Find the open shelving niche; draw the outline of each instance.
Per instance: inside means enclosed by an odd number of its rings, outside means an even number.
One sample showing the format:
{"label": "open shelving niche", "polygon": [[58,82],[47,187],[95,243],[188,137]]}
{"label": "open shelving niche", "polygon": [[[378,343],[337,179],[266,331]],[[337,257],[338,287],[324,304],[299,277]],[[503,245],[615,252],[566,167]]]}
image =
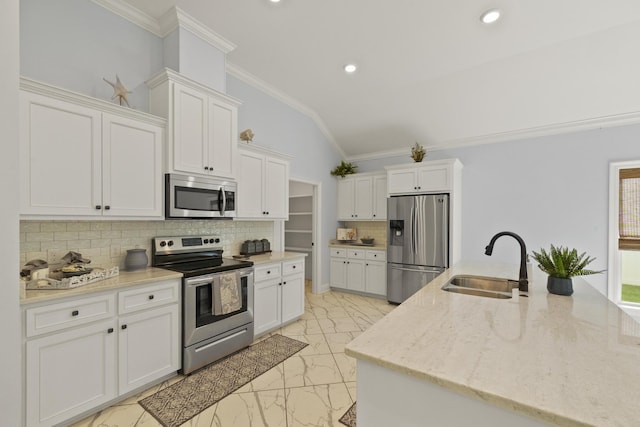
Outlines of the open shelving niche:
{"label": "open shelving niche", "polygon": [[293,195],[289,197],[289,220],[285,222],[285,250],[293,252],[302,252],[308,254],[305,258],[305,279],[312,279],[312,249],[313,227],[312,223],[313,213],[313,196],[309,195],[301,195],[297,196]]}

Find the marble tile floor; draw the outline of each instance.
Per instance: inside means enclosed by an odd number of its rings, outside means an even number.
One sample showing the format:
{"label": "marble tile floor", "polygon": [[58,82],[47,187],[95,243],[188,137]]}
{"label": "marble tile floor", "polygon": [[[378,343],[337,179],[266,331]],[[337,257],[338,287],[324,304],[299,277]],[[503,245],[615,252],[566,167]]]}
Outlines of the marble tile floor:
{"label": "marble tile floor", "polygon": [[[355,359],[344,355],[344,346],[395,307],[383,300],[334,291],[316,295],[311,293],[307,285],[305,312],[302,318],[273,332],[306,342],[309,346],[244,386],[185,423],[183,427],[265,427],[342,426],[338,420],[356,399],[356,384]],[[161,427],[159,423],[139,405],[137,401],[181,379],[179,375],[172,379],[75,423],[71,427]]]}

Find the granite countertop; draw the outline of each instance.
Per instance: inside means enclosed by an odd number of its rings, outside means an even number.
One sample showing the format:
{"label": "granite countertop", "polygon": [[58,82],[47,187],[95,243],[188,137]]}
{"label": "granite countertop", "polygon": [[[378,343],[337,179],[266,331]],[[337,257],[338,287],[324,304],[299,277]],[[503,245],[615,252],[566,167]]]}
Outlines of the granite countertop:
{"label": "granite countertop", "polygon": [[631,331],[638,325],[625,313],[581,278],[574,278],[574,294],[570,297],[549,294],[546,289],[546,275],[536,268],[530,282],[528,295],[504,300],[446,292],[440,288],[451,277],[460,273],[517,279],[518,266],[501,264],[464,262],[449,269],[347,345],[345,354],[446,387],[462,394],[480,399],[488,403],[513,410],[556,425],[569,426],[629,426],[638,424],[640,409],[634,397],[640,395],[640,338],[631,336]]}
{"label": "granite countertop", "polygon": [[67,297],[87,295],[98,292],[132,286],[143,285],[164,280],[183,278],[181,273],[158,268],[149,267],[145,269],[137,271],[120,271],[118,276],[75,288],[62,290],[27,290],[24,297],[20,298],[20,304],[23,305],[47,301],[53,301]]}
{"label": "granite countertop", "polygon": [[263,254],[250,256],[247,260],[254,262],[254,265],[264,264],[268,263],[286,261],[288,260],[307,256],[307,253],[295,252],[272,252]]}

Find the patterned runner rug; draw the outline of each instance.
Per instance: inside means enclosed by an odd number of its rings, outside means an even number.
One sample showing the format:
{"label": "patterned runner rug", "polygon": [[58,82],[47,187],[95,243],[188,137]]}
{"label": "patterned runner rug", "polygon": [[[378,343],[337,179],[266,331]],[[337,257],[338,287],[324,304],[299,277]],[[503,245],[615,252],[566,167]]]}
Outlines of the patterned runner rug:
{"label": "patterned runner rug", "polygon": [[165,427],[177,427],[195,416],[207,408],[304,348],[308,344],[280,335],[274,335],[258,343],[211,364],[178,382],[138,402],[149,413]]}
{"label": "patterned runner rug", "polygon": [[348,427],[356,427],[356,402],[354,402],[352,406],[347,410],[339,420],[339,422],[343,424]]}

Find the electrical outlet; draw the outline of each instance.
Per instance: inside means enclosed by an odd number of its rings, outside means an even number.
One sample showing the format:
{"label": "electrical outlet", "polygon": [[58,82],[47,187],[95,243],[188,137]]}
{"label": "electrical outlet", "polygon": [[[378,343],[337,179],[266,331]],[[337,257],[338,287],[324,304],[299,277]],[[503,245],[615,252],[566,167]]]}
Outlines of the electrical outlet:
{"label": "electrical outlet", "polygon": [[121,249],[119,245],[111,245],[110,248],[110,254],[111,258],[113,258],[120,257],[121,253]]}

